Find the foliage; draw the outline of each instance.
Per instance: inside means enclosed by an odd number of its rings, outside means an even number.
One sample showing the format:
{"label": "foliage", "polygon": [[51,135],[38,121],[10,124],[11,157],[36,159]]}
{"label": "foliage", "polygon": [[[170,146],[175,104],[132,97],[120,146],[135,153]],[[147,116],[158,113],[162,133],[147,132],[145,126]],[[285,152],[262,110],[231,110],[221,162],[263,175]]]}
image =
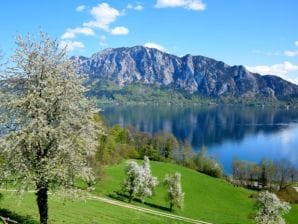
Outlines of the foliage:
{"label": "foliage", "polygon": [[179,144],[176,138],[170,133],[156,133],[153,137],[147,133],[139,132],[132,128],[123,128],[118,125],[114,125],[114,126],[110,128],[106,127],[107,135],[102,135],[100,139],[100,143],[96,153],[96,158],[103,164],[116,164],[120,162],[124,159],[137,159],[144,158],[144,156],[148,156],[152,160],[173,160],[173,153],[179,148]]}
{"label": "foliage", "polygon": [[155,134],[155,136],[153,138],[153,147],[157,149],[160,156],[165,159],[171,159],[174,150],[178,149],[179,145],[178,141],[177,140],[172,133],[158,133],[160,134]]}
{"label": "foliage", "polygon": [[193,152],[190,143],[185,142],[183,143],[178,142],[178,141],[172,133],[164,132],[160,132],[153,135],[153,136],[147,133],[140,132],[131,127],[129,128],[123,128],[118,125],[114,125],[111,128],[105,127],[107,135],[102,135],[100,139],[100,143],[96,153],[96,159],[102,164],[118,164],[124,159],[139,159],[145,156],[149,157],[151,160],[176,162],[190,168],[214,177],[221,177],[223,173],[222,166],[208,155],[206,147],[202,147],[202,148],[197,155]]}
{"label": "foliage", "polygon": [[135,83],[122,87],[115,83],[111,81],[105,81],[101,80],[101,81],[89,84],[90,88],[89,95],[96,96],[100,103],[117,104],[134,104],[138,103],[153,104],[159,103],[160,104],[194,104],[192,103],[201,104],[211,104],[215,102],[215,100],[210,98],[203,98],[196,94],[192,94],[186,91],[174,89],[170,87],[163,87],[155,85],[147,85],[140,83]]}
{"label": "foliage", "polygon": [[176,172],[174,175],[172,175],[166,174],[165,178],[164,179],[164,184],[167,188],[167,200],[169,201],[170,205],[170,209],[172,212],[173,207],[183,208],[184,202],[184,194],[182,190],[181,183],[181,174]]}
{"label": "foliage", "polygon": [[146,155],[144,158],[144,162],[142,168],[140,169],[141,173],[141,186],[140,186],[138,194],[137,194],[140,198],[143,203],[145,199],[145,198],[150,197],[153,195],[153,192],[159,182],[158,183],[157,177],[152,176],[151,171],[150,162],[148,157]]}
{"label": "foliage", "polygon": [[278,197],[279,198],[284,201],[288,202],[289,203],[294,203],[298,204],[298,193],[292,186],[288,186],[282,189],[283,190],[277,191],[275,192]]}
{"label": "foliage", "polygon": [[134,161],[130,161],[127,167],[126,172],[126,178],[124,182],[122,187],[123,191],[128,193],[129,197],[129,202],[131,202],[135,197],[139,191],[139,190],[141,183],[141,173],[139,165]]}
{"label": "foliage", "polygon": [[276,161],[272,161],[264,159],[258,164],[246,161],[242,161],[240,160],[234,159],[232,164],[233,172],[233,182],[239,185],[246,186],[246,187],[262,189],[267,189],[271,191],[277,190],[281,191],[285,189],[292,183],[298,179],[298,171],[293,164],[288,161],[283,159]]}
{"label": "foliage", "polygon": [[150,197],[153,195],[154,188],[158,185],[158,181],[157,178],[151,175],[150,162],[147,156],[144,157],[144,162],[142,166],[138,165],[135,161],[130,161],[126,170],[126,178],[124,182],[122,187],[123,191],[128,193],[129,195],[129,202],[131,202],[135,197],[139,197],[143,203],[145,199],[145,198]]}
{"label": "foliage", "polygon": [[120,86],[113,81],[101,80],[97,82],[89,81],[87,84],[89,87],[88,95],[95,96],[100,104],[174,104],[178,105],[185,104],[191,104],[208,105],[213,104],[236,105],[259,106],[276,106],[286,108],[289,106],[297,106],[298,102],[297,98],[278,100],[273,98],[263,97],[247,98],[239,97],[221,96],[216,98],[214,97],[208,97],[198,93],[191,93],[188,91],[178,89],[172,86],[163,86],[151,84],[145,84],[137,82],[124,86]]}
{"label": "foliage", "polygon": [[123,128],[118,125],[116,125],[110,128],[106,128],[107,130],[107,134],[101,136],[100,141],[99,147],[97,148],[96,157],[102,164],[116,164],[123,160],[123,159],[132,158],[137,158],[138,154],[130,138],[128,130],[127,130]]}
{"label": "foliage", "polygon": [[291,207],[290,207],[288,203],[282,202],[280,201],[276,195],[267,191],[260,193],[258,199],[258,205],[259,209],[255,218],[256,223],[259,224],[285,224],[285,220],[281,217],[285,214],[288,213]]}
{"label": "foliage", "polygon": [[203,146],[200,150],[198,154],[195,156],[194,161],[197,170],[210,176],[217,177],[221,177],[223,173],[222,168],[219,163],[215,160],[209,157],[207,153],[207,148]]}
{"label": "foliage", "polygon": [[68,189],[73,187],[75,178],[80,177],[88,181],[93,176],[92,171],[87,164],[87,157],[94,153],[97,143],[96,139],[99,133],[99,129],[93,119],[93,114],[95,110],[94,104],[85,97],[85,89],[82,85],[82,78],[77,75],[73,62],[69,60],[65,49],[60,50],[58,41],[52,40],[45,33],[40,33],[36,40],[29,35],[25,37],[19,36],[17,40],[17,48],[11,62],[14,66],[6,71],[5,84],[1,90],[4,97],[0,104],[2,127],[6,127],[0,141],[1,153],[4,159],[2,174],[5,178],[13,175],[18,182],[17,186],[25,189],[33,185],[36,191],[41,223],[47,223],[47,190],[52,189]]}

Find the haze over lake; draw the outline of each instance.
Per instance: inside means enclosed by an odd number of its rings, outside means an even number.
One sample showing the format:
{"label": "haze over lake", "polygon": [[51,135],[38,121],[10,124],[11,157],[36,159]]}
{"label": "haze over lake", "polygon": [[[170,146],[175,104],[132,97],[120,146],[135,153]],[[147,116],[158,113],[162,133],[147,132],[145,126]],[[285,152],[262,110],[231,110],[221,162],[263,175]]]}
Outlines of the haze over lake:
{"label": "haze over lake", "polygon": [[268,107],[262,108],[234,106],[212,106],[208,107],[196,106],[189,106],[185,107],[181,106],[139,106],[113,106],[104,108],[103,114],[109,125],[119,124],[124,127],[131,126],[142,132],[147,132],[151,134],[164,131],[173,133],[176,138],[180,141],[189,141],[196,152],[204,145],[208,148],[208,153],[223,164],[225,172],[230,173],[233,158],[258,162],[263,158],[275,160],[285,158],[289,160],[298,167],[298,109],[282,109]]}

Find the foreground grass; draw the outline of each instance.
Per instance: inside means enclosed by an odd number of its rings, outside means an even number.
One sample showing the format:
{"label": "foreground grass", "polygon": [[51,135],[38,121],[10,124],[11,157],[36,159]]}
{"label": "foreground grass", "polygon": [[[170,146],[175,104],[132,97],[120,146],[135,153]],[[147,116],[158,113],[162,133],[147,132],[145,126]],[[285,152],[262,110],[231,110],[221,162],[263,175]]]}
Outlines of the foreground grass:
{"label": "foreground grass", "polygon": [[[89,223],[94,224],[146,224],[150,223],[155,224],[184,224],[184,222],[142,213],[132,210],[115,206],[98,201],[87,200],[63,201],[61,198],[50,196],[49,203],[49,224],[58,224],[62,223],[81,224]],[[23,224],[38,224],[38,210],[35,201],[35,197],[33,193],[29,193],[25,194],[22,200],[13,193],[1,192],[5,197],[4,198],[0,203],[0,215],[6,216],[8,213],[11,219],[12,218]]]}
{"label": "foreground grass", "polygon": [[[192,170],[173,164],[158,162],[151,162],[152,172],[161,182],[166,173],[172,173],[177,171],[182,174],[182,186],[185,193],[185,206],[183,210],[179,211],[175,211],[176,214],[188,217],[202,220],[214,223],[237,223],[246,224],[253,223],[253,219],[255,212],[254,206],[255,202],[250,197],[253,192],[242,188],[236,187],[220,179],[210,177]],[[122,164],[106,168],[106,175],[103,180],[96,185],[95,194],[110,196],[120,189],[120,185],[124,178],[124,170],[126,166],[126,162]],[[146,200],[147,203],[143,206],[155,207],[166,210],[169,207],[165,200],[166,193],[164,188],[161,183],[157,189],[155,196],[151,199]]]}
{"label": "foreground grass", "polygon": [[[253,218],[256,212],[254,205],[256,201],[250,197],[255,192],[234,186],[220,179],[213,178],[189,169],[173,164],[158,162],[151,162],[152,170],[153,174],[161,181],[166,173],[173,173],[177,171],[182,174],[182,185],[185,192],[185,206],[183,210],[179,210],[172,212],[175,214],[200,220],[211,222],[215,224],[249,224],[254,223]],[[50,224],[67,223],[90,223],[95,224],[99,223],[112,224],[116,223],[131,224],[155,224],[160,223],[164,224],[183,223],[182,221],[177,221],[116,206],[99,201],[86,200],[64,201],[61,198],[50,196],[49,203]],[[13,193],[1,192],[5,197],[0,203],[0,214],[4,215],[8,213],[11,218],[16,217],[19,223],[25,223],[36,224],[38,219],[37,209],[34,194],[30,193],[25,194],[23,201]],[[120,186],[124,178],[124,171],[127,163],[123,163],[115,166],[106,167],[105,171],[105,175],[102,181],[98,182],[93,193],[101,196],[118,197],[126,202],[127,199],[116,194],[116,192],[120,190]],[[153,209],[167,211],[168,205],[165,201],[165,190],[161,183],[156,191],[155,196],[151,199],[147,199],[145,205],[138,202],[133,202],[133,204]],[[287,224],[298,224],[298,205],[293,205],[290,213],[285,216]]]}
{"label": "foreground grass", "polygon": [[292,207],[290,211],[291,212],[285,215],[286,223],[289,224],[297,224],[298,222],[298,204],[292,204],[291,207]]}

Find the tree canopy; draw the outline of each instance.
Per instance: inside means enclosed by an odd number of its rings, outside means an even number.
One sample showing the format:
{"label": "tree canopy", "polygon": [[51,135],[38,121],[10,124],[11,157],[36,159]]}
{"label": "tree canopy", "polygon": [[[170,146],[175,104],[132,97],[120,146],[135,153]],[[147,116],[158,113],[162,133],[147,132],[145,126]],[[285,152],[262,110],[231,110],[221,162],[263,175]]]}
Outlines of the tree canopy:
{"label": "tree canopy", "polygon": [[68,57],[66,49],[60,49],[58,41],[50,39],[44,32],[33,38],[29,35],[18,37],[16,42],[17,46],[15,53],[9,62],[12,66],[6,70],[2,78],[0,109],[1,113],[1,119],[0,152],[4,160],[1,169],[3,178],[14,178],[17,186],[25,189],[32,186],[36,188],[37,201],[41,219],[41,223],[47,223],[47,190],[52,189],[73,189],[75,177],[80,177],[87,180],[92,178],[92,170],[87,165],[87,157],[93,154],[96,148],[98,135],[100,129],[93,120],[93,115],[96,110],[94,104],[85,97],[85,89],[82,84],[84,77],[77,74],[75,64]]}

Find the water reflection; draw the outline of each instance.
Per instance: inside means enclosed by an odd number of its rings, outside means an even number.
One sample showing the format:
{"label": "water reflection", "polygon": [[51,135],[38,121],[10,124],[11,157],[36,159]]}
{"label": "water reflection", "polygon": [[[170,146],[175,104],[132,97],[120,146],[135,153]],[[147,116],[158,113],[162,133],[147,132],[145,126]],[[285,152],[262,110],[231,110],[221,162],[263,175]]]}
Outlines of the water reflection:
{"label": "water reflection", "polygon": [[272,159],[280,157],[287,157],[292,159],[292,161],[298,163],[298,110],[292,109],[262,108],[226,106],[217,106],[207,107],[193,106],[189,107],[175,106],[120,106],[118,107],[110,107],[104,108],[104,115],[110,125],[119,124],[126,127],[131,125],[141,131],[152,133],[163,131],[172,132],[179,140],[191,142],[193,149],[197,150],[203,145],[207,146],[209,153],[218,158],[224,165],[226,170],[229,170],[231,160],[235,157],[249,160],[258,161],[265,156]]}

